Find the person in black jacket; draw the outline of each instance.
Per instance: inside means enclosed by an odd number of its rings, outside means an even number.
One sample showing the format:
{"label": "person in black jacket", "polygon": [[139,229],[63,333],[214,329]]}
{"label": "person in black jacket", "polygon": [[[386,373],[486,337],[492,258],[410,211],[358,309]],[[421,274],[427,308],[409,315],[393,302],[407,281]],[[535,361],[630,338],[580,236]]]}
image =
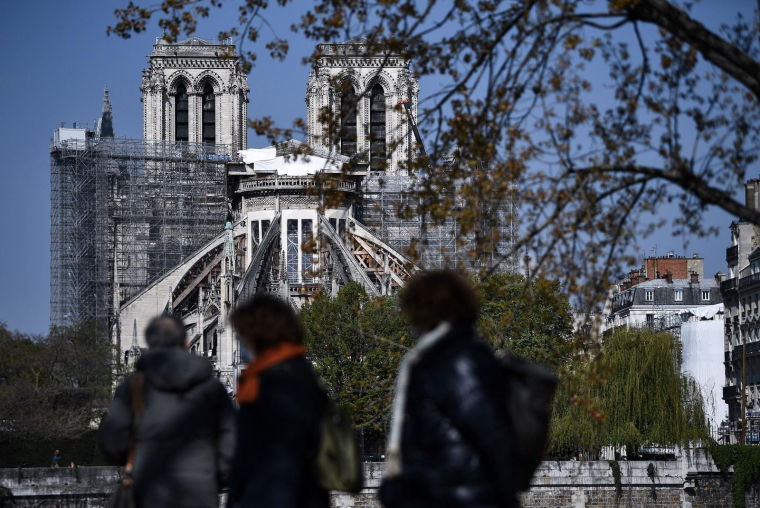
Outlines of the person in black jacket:
{"label": "person in black jacket", "polygon": [[244,344],[254,357],[240,376],[237,398],[240,405],[238,421],[238,442],[230,489],[229,506],[237,508],[327,508],[329,504],[328,492],[318,485],[314,471],[314,465],[321,438],[321,422],[324,403],[315,374],[305,356],[302,330],[293,309],[285,302],[270,296],[257,296],[236,309],[232,321]]}
{"label": "person in black jacket", "polygon": [[413,326],[421,335],[416,346],[403,361],[397,382],[388,452],[387,473],[380,490],[381,501],[388,508],[417,508],[452,507],[493,508],[518,506],[514,477],[515,468],[503,373],[491,347],[477,335],[474,327],[478,314],[477,298],[470,284],[454,272],[438,271],[427,273],[411,281],[401,295],[402,305]]}
{"label": "person in black jacket", "polygon": [[136,440],[133,473],[137,506],[148,508],[177,507],[218,507],[220,490],[229,478],[235,446],[235,410],[225,388],[213,375],[212,367],[208,360],[185,351],[186,335],[183,323],[176,317],[165,315],[153,319],[146,329],[146,340],[150,349],[141,355],[135,366],[137,371],[144,373],[143,393],[144,407],[137,429],[133,428],[132,396],[128,377],[117,389],[110,409],[100,428],[99,444],[107,459],[118,466],[126,463],[131,437],[134,432]]}

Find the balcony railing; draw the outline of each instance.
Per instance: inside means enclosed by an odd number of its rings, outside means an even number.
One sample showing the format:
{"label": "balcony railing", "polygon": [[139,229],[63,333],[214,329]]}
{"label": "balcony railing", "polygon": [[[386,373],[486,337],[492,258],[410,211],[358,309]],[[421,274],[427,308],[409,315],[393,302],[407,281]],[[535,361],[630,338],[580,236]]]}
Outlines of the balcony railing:
{"label": "balcony railing", "polygon": [[[275,190],[304,189],[309,188],[315,188],[317,184],[313,177],[280,177],[278,178],[267,178],[244,181],[237,186],[236,192]],[[337,182],[325,182],[324,189],[337,190],[347,192],[353,192],[357,189],[354,182],[346,180],[342,180]]]}
{"label": "balcony railing", "polygon": [[[760,340],[755,342],[750,342],[746,343],[746,350],[747,356],[754,355],[760,353]],[[742,358],[743,349],[744,349],[743,345],[738,345],[733,348],[732,357],[734,360]]]}
{"label": "balcony railing", "polygon": [[739,288],[743,288],[754,284],[760,282],[760,272],[758,272],[739,279]]}
{"label": "balcony railing", "polygon": [[739,388],[736,386],[724,386],[723,389],[723,399],[726,400],[735,398],[739,396]]}
{"label": "balcony railing", "polygon": [[726,249],[726,261],[729,262],[738,258],[738,244],[733,246]]}
{"label": "balcony railing", "polygon": [[737,282],[738,282],[737,278],[733,278],[721,282],[720,287],[721,294],[722,293],[724,293],[737,289]]}

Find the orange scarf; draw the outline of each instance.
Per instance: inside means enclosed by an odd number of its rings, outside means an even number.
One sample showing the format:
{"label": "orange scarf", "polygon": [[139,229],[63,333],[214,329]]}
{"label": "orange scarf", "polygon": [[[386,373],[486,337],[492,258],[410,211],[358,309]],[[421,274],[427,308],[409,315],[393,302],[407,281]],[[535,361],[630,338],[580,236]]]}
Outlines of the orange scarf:
{"label": "orange scarf", "polygon": [[281,344],[268,348],[254,358],[241,373],[238,381],[237,400],[240,404],[253,403],[258,399],[259,393],[260,375],[269,368],[277,364],[292,358],[305,355],[306,350],[304,346],[298,345],[288,342],[282,342]]}

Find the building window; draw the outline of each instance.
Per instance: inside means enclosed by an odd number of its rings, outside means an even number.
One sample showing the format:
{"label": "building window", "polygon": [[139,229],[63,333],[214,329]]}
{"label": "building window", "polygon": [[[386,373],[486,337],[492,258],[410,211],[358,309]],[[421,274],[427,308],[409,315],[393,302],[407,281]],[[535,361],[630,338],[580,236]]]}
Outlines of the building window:
{"label": "building window", "polygon": [[312,252],[303,250],[304,246],[312,243],[312,220],[308,219],[301,220],[301,269],[303,282],[313,282],[314,278],[314,274],[312,273],[313,265]]}
{"label": "building window", "polygon": [[251,221],[251,225],[252,235],[253,239],[258,243],[262,242],[261,241],[260,224],[258,220],[254,221]]}
{"label": "building window", "polygon": [[340,153],[347,156],[354,156],[357,152],[357,96],[352,88],[342,94],[341,103]]}
{"label": "building window", "polygon": [[645,293],[645,301],[650,302],[654,301],[654,291],[652,290],[646,290]]}
{"label": "building window", "polygon": [[709,301],[710,299],[710,290],[702,290],[701,292],[703,302],[704,301]]}
{"label": "building window", "polygon": [[180,142],[189,142],[189,107],[187,90],[184,84],[180,84],[177,89],[175,100],[175,141]]}
{"label": "building window", "polygon": [[215,97],[213,87],[208,83],[204,86],[202,101],[202,139],[204,143],[216,143],[215,130]]}
{"label": "building window", "polygon": [[385,170],[387,165],[386,160],[386,108],[384,91],[380,84],[375,84],[371,91],[370,104],[370,166],[372,170],[381,171]]}
{"label": "building window", "polygon": [[262,220],[261,223],[261,238],[263,241],[264,234],[265,236],[270,226],[271,221],[269,220]]}
{"label": "building window", "polygon": [[675,297],[674,300],[677,302],[682,302],[683,300],[683,290],[681,289],[676,289],[674,293]]}
{"label": "building window", "polygon": [[654,323],[654,314],[646,314],[646,322],[647,326],[651,327]]}
{"label": "building window", "polygon": [[287,241],[286,246],[286,259],[287,279],[289,283],[299,283],[299,275],[298,271],[299,265],[299,251],[298,220],[288,220],[286,234]]}

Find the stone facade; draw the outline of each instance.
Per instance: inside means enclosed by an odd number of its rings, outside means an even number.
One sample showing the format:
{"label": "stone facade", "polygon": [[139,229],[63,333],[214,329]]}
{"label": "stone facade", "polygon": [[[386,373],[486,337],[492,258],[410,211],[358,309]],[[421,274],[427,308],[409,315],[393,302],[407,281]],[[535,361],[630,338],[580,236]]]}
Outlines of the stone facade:
{"label": "stone facade", "polygon": [[[726,381],[722,397],[729,407],[730,436],[733,441],[739,440],[742,417],[742,367],[746,363],[746,386],[745,389],[748,424],[752,431],[748,439],[754,441],[760,441],[760,247],[760,232],[755,225],[742,221],[735,221],[730,225],[731,237],[731,246],[726,249],[726,257],[728,278],[720,285],[725,307],[725,337],[724,335]],[[745,185],[746,205],[754,209],[760,209],[760,180],[749,180]],[[742,359],[746,351],[746,362]]]}
{"label": "stone facade", "polygon": [[233,152],[247,148],[247,109],[249,88],[246,74],[236,68],[238,58],[231,40],[213,41],[194,38],[171,44],[158,37],[149,61],[150,65],[143,73],[142,83],[143,121],[144,140],[176,141],[178,87],[184,86],[187,92],[187,115],[188,143],[203,142],[203,121],[204,90],[207,84],[212,86],[214,98],[214,143],[218,145],[230,145]]}
{"label": "stone facade", "polygon": [[373,86],[380,85],[384,93],[385,105],[385,129],[387,152],[386,170],[390,172],[402,170],[405,162],[414,156],[414,140],[406,112],[403,107],[398,106],[398,100],[409,99],[411,113],[416,121],[419,89],[418,78],[410,73],[408,60],[398,54],[373,52],[370,41],[360,37],[343,43],[318,45],[319,56],[315,62],[308,81],[306,99],[307,106],[308,142],[310,146],[342,153],[339,139],[332,139],[320,119],[325,107],[337,118],[341,110],[342,92],[350,90],[358,96],[356,131],[356,153],[363,162],[369,163],[370,144],[371,100]]}
{"label": "stone facade", "polygon": [[610,312],[606,319],[605,330],[610,330],[622,326],[630,328],[648,328],[656,330],[663,330],[680,326],[682,321],[681,314],[691,308],[714,305],[722,303],[719,279],[700,279],[696,277],[687,279],[661,279],[647,280],[628,287],[622,285],[616,288],[611,299]]}

